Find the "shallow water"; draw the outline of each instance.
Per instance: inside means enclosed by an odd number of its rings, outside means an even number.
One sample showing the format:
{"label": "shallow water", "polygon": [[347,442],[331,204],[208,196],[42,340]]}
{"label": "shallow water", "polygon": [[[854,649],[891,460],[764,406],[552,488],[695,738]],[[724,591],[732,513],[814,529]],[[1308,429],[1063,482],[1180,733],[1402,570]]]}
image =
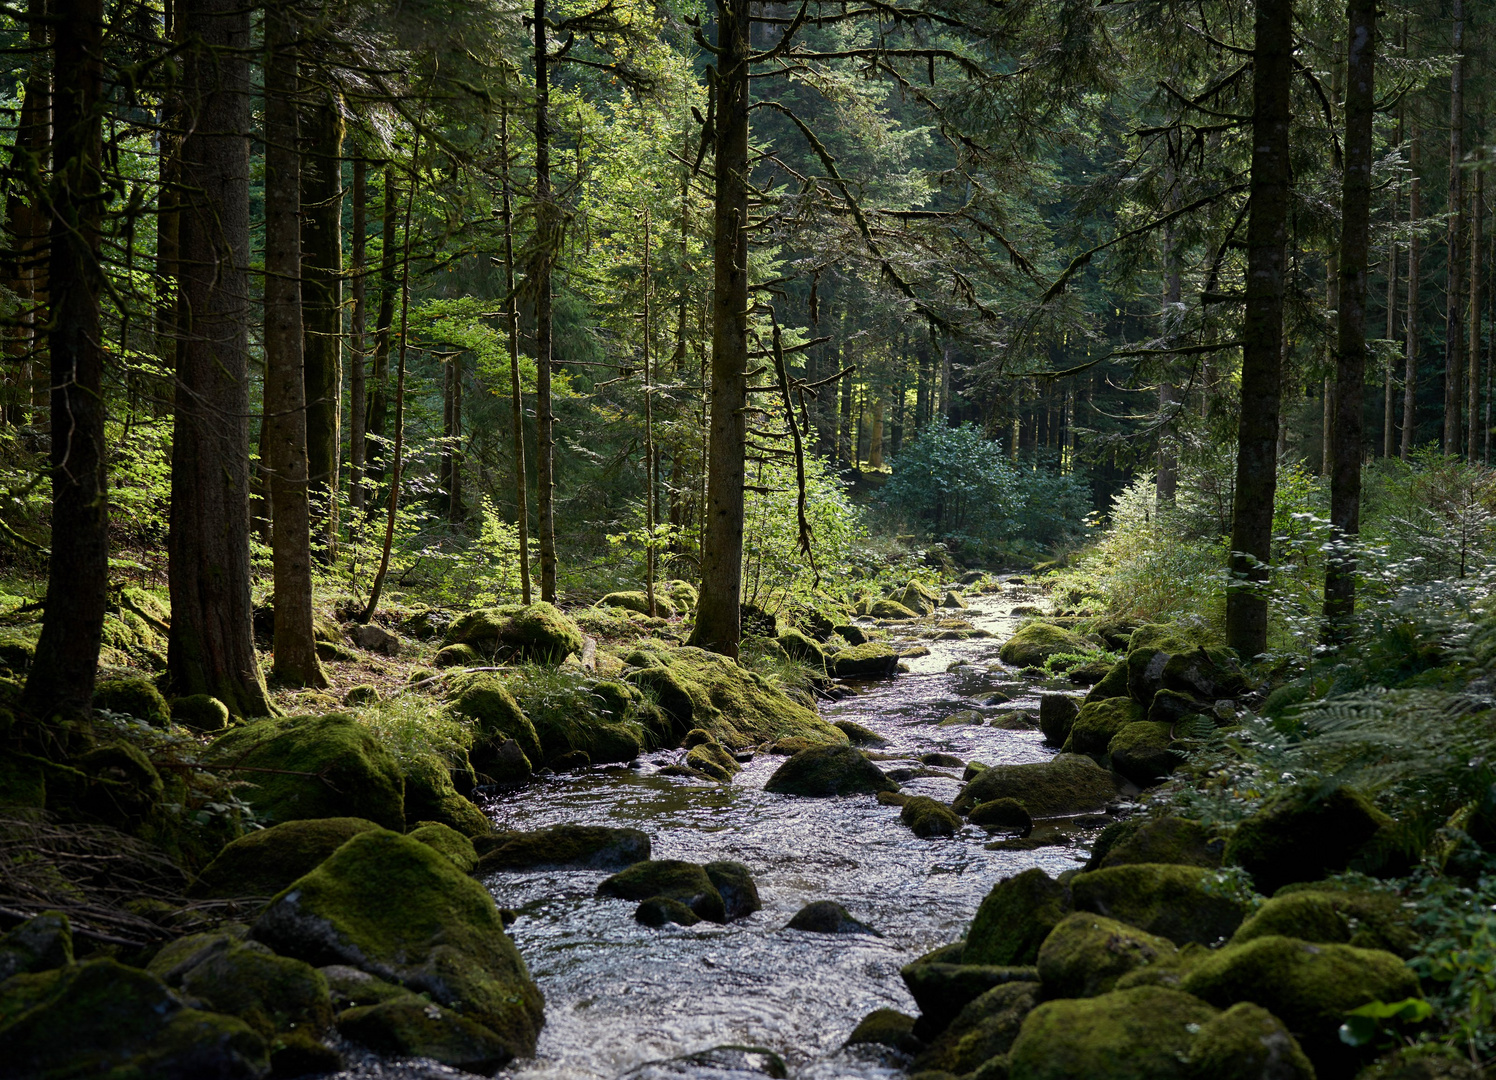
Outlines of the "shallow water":
{"label": "shallow water", "polygon": [[[988,833],[970,825],[953,838],[921,840],[900,823],[898,808],[878,805],[871,796],[815,800],[768,794],[761,789],[783,758],[760,754],[727,786],[652,774],[683,754],[667,750],[647,757],[641,769],[600,769],[550,777],[487,807],[498,827],[529,830],[564,822],[637,827],[651,835],[654,858],[741,860],[753,871],[764,909],[733,924],[649,929],[633,921],[634,902],[593,898],[603,872],[559,871],[496,875],[485,881],[500,905],[521,912],[510,932],[546,997],[546,1022],[535,1058],[515,1063],[504,1075],[530,1080],[762,1076],[766,1059],[737,1053],[682,1061],[682,1057],[727,1044],[767,1048],[782,1056],[792,1078],[900,1077],[908,1064],[890,1051],[840,1048],[859,1019],[877,1007],[916,1011],[897,971],[912,959],[963,934],[982,898],[1000,878],[1037,865],[1054,874],[1076,865],[1077,844],[1012,853],[985,850]],[[820,707],[826,720],[853,719],[889,740],[882,753],[908,755],[939,751],[990,764],[1041,761],[1053,756],[1036,731],[1011,731],[976,723],[939,726],[952,713],[1036,710],[1039,684],[1023,681],[997,664],[997,649],[1016,624],[1007,609],[1033,599],[1024,589],[974,599],[974,610],[951,613],[993,633],[990,639],[908,642],[927,645],[931,655],[908,661],[909,674],[857,686],[855,694]],[[812,934],[783,928],[800,906],[818,899],[835,899],[883,936]],[[950,801],[961,787],[957,768],[949,776],[911,779],[902,790]],[[982,700],[999,688],[1015,698],[1009,705],[983,706]],[[450,1070],[430,1069],[400,1075],[453,1076]],[[879,761],[885,770],[913,764],[907,761]]]}

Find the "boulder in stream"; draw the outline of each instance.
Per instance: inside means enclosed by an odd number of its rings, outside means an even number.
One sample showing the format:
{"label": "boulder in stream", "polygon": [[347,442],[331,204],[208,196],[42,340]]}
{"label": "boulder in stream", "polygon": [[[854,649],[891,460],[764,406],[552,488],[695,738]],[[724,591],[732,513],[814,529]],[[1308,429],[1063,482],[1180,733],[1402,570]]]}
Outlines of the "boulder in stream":
{"label": "boulder in stream", "polygon": [[1015,983],[1032,985],[1038,982],[1037,968],[1030,966],[1000,966],[937,961],[923,958],[901,968],[900,974],[921,1012],[920,1024],[915,1031],[928,1041],[947,1027],[968,1005],[996,987]]}
{"label": "boulder in stream", "polygon": [[787,929],[824,934],[861,934],[882,937],[877,931],[853,917],[843,905],[833,901],[823,900],[808,903],[795,914],[787,925]]}
{"label": "boulder in stream", "polygon": [[475,843],[479,858],[475,873],[479,875],[508,870],[524,870],[541,867],[603,870],[616,870],[649,860],[651,852],[650,837],[638,829],[574,824],[564,824],[529,832],[506,832],[478,838]]}
{"label": "boulder in stream", "polygon": [[1144,721],[1125,725],[1112,739],[1108,745],[1106,755],[1114,771],[1141,788],[1159,783],[1170,775],[1185,758],[1185,753],[1176,749],[1171,724]]}
{"label": "boulder in stream", "polygon": [[861,1020],[846,1041],[845,1046],[874,1044],[885,1046],[909,1054],[917,1052],[924,1044],[913,1034],[916,1018],[892,1009],[880,1008],[870,1013]]}
{"label": "boulder in stream", "polygon": [[1139,987],[1082,999],[1064,999],[1045,1002],[1026,1017],[1009,1054],[1009,1076],[1017,1080],[1194,1080],[1186,1058],[1197,1030],[1216,1016],[1216,1009],[1184,992],[1160,987]]}
{"label": "boulder in stream", "polygon": [[1129,698],[1114,698],[1082,704],[1063,748],[1068,752],[1100,758],[1105,755],[1112,739],[1128,725],[1144,720],[1144,709]]}
{"label": "boulder in stream", "polygon": [[1000,798],[979,804],[971,810],[968,817],[971,824],[987,828],[1020,830],[1025,836],[1032,831],[1033,825],[1032,817],[1022,803],[1013,798]]}
{"label": "boulder in stream", "polygon": [[1043,621],[1032,621],[1023,625],[1004,643],[999,652],[999,657],[1003,663],[1020,668],[1041,666],[1052,656],[1063,653],[1084,653],[1092,651],[1094,647],[1078,634],[1070,630]]}
{"label": "boulder in stream", "polygon": [[726,860],[705,863],[703,869],[722,897],[726,916],[729,922],[739,919],[761,909],[762,904],[749,868],[741,862]]}
{"label": "boulder in stream", "polygon": [[864,678],[892,675],[900,657],[891,647],[881,642],[870,641],[838,651],[827,659],[828,672],[836,678]]}
{"label": "boulder in stream", "polygon": [[1015,765],[996,765],[985,770],[968,782],[952,804],[958,813],[968,813],[978,804],[1001,798],[1013,798],[1021,802],[1034,819],[1065,816],[1102,810],[1117,797],[1117,784],[1111,773],[1086,758],[1069,754],[1056,756],[1052,761]]}
{"label": "boulder in stream", "polygon": [[1315,1071],[1296,1040],[1281,1020],[1260,1006],[1243,1001],[1201,1025],[1188,1055],[1193,1076],[1213,1080],[1315,1080]]}
{"label": "boulder in stream", "polygon": [[1134,817],[1111,823],[1104,828],[1093,845],[1090,858],[1084,867],[1085,871],[1137,863],[1157,863],[1215,868],[1220,866],[1223,842],[1201,821],[1171,815],[1157,818]]}
{"label": "boulder in stream", "polygon": [[663,897],[678,901],[691,909],[699,918],[718,923],[727,922],[726,906],[723,898],[703,866],[680,860],[650,860],[638,863],[604,880],[597,888],[597,896],[637,901]]}
{"label": "boulder in stream", "polygon": [[833,725],[843,732],[853,745],[878,747],[888,745],[888,741],[874,731],[852,721],[845,719],[833,721]]}
{"label": "boulder in stream", "polygon": [[635,922],[657,929],[669,924],[691,926],[700,923],[701,919],[690,907],[678,900],[663,896],[649,897],[640,903],[634,913]]}
{"label": "boulder in stream", "polygon": [[919,837],[926,838],[955,836],[963,825],[962,818],[944,804],[925,796],[915,796],[904,802],[899,819]]}
{"label": "boulder in stream", "polygon": [[1075,697],[1063,694],[1045,694],[1040,696],[1039,726],[1044,735],[1045,743],[1057,747],[1062,746],[1070,736],[1071,729],[1079,713],[1079,704]]}
{"label": "boulder in stream", "polygon": [[1041,943],[1072,908],[1069,890],[1036,867],[1002,880],[992,889],[979,907],[968,933],[963,959],[967,964],[1018,965],[1035,963]]}
{"label": "boulder in stream", "polygon": [[775,771],[766,784],[764,790],[773,793],[814,797],[829,797],[897,790],[898,785],[881,771],[859,751],[849,745],[808,748],[795,754]]}
{"label": "boulder in stream", "polygon": [[1008,1054],[1026,1016],[1038,1005],[1040,986],[1034,982],[1009,982],[993,987],[965,1005],[947,1027],[936,1036],[925,1051],[916,1057],[914,1068],[918,1070],[936,1070],[960,1076],[974,1072],[986,1063]]}
{"label": "boulder in stream", "polygon": [[394,1000],[351,1009],[338,1016],[338,1029],[345,1036],[379,1053],[396,1057],[423,1057],[466,1072],[491,1075],[514,1057],[512,1049],[489,1029],[453,1011],[411,994],[406,994]]}

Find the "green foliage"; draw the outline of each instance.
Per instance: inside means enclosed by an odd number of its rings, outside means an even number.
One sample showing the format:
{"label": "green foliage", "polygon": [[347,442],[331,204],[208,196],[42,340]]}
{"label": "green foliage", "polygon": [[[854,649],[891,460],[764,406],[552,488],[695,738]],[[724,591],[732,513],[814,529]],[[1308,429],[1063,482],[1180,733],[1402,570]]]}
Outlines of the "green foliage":
{"label": "green foliage", "polygon": [[1458,1048],[1487,1058],[1496,1048],[1496,875],[1481,876],[1473,887],[1464,887],[1446,878],[1427,877],[1418,900],[1415,926],[1425,935],[1422,946],[1408,964],[1420,975],[1437,1011]]}
{"label": "green foliage", "polygon": [[765,490],[753,490],[746,496],[743,548],[743,601],[774,612],[791,603],[819,605],[818,591],[847,596],[857,577],[856,554],[869,535],[861,511],[849,500],[845,488],[825,462],[812,457],[806,460],[806,513],[812,536],[812,558],[807,558],[799,548],[796,475],[793,463],[761,461],[750,466],[750,483]]}

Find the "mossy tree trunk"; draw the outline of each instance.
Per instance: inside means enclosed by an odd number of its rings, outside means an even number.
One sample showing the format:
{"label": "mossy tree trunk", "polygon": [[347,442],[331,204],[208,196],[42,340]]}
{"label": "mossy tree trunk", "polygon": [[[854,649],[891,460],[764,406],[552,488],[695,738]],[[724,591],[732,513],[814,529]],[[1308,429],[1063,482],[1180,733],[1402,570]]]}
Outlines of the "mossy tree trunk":
{"label": "mossy tree trunk", "polygon": [[329,563],[337,558],[342,372],[342,150],[344,127],[338,99],[326,90],[317,90],[302,115],[305,119],[301,183],[302,284],[308,479],[315,552]]}
{"label": "mossy tree trunk", "polygon": [[1408,220],[1410,224],[1407,281],[1407,301],[1405,319],[1405,364],[1402,411],[1402,431],[1400,445],[1400,458],[1405,461],[1409,458],[1416,436],[1416,398],[1418,355],[1420,270],[1421,245],[1417,230],[1421,217],[1421,182],[1419,174],[1421,138],[1416,118],[1411,126],[1409,156],[1410,188]]}
{"label": "mossy tree trunk", "polygon": [[361,523],[361,514],[365,506],[364,478],[366,426],[365,338],[366,300],[367,161],[360,155],[355,155],[352,165],[352,185],[353,213],[349,275],[352,306],[350,316],[349,344],[350,356],[350,437],[349,502],[354,514],[354,529]]}
{"label": "mossy tree trunk", "polygon": [[[383,479],[388,413],[388,377],[396,287],[396,224],[397,208],[394,166],[386,164],[383,178],[382,254],[379,283],[380,293],[375,329],[375,344],[369,386],[367,413],[366,468],[370,482],[376,484]],[[376,493],[370,491],[370,502]]]}

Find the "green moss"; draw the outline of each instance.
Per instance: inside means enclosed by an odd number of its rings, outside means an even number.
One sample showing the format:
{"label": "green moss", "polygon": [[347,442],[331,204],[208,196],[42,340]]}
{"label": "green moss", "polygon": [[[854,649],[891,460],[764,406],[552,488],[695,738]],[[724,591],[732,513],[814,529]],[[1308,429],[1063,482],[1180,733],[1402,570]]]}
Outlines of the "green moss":
{"label": "green moss", "polygon": [[[165,792],[163,781],[142,750],[134,744],[121,741],[98,746],[85,752],[76,761],[77,767],[87,778],[81,790],[75,791],[67,801],[72,805],[48,807],[84,814],[127,830],[139,829],[160,808]],[[63,794],[54,783],[48,793]]]}
{"label": "green moss", "polygon": [[919,613],[892,599],[882,598],[870,601],[867,605],[866,611],[861,613],[878,619],[894,621],[899,621],[917,618]]}
{"label": "green moss", "polygon": [[1031,966],[1002,966],[958,963],[951,959],[932,959],[936,952],[900,969],[900,974],[921,1012],[920,1029],[925,1036],[934,1035],[946,1029],[971,1003],[999,986],[1037,983],[1037,969]]}
{"label": "green moss", "polygon": [[881,1045],[907,1053],[912,1053],[922,1044],[913,1034],[915,1018],[892,1009],[880,1008],[870,1013],[860,1021],[846,1041],[845,1045]]}
{"label": "green moss", "polygon": [[470,645],[460,643],[442,647],[434,656],[433,662],[437,668],[466,667],[472,667],[482,665],[483,659],[479,653]]}
{"label": "green moss", "polygon": [[1313,1067],[1292,1035],[1278,1018],[1259,1006],[1244,1001],[1202,1024],[1188,1054],[1194,1075],[1204,1080],[1315,1080]]}
{"label": "green moss", "polygon": [[1036,964],[1046,997],[1092,997],[1112,990],[1120,977],[1135,969],[1168,959],[1177,951],[1170,941],[1118,921],[1087,912],[1077,911],[1067,916],[1049,933],[1039,950]]}
{"label": "green moss", "polygon": [[488,1076],[517,1056],[513,1047],[482,1025],[462,1015],[410,995],[395,1000],[351,1009],[338,1016],[338,1028],[343,1035],[379,1053],[391,1056],[428,1058],[443,1065]]}
{"label": "green moss", "polygon": [[228,726],[230,718],[229,709],[222,701],[208,694],[197,694],[172,699],[169,712],[173,721],[196,731],[209,732],[222,730]]}
{"label": "green moss", "polygon": [[639,901],[655,897],[666,897],[683,903],[702,919],[723,924],[727,919],[724,900],[703,867],[697,864],[678,860],[651,860],[638,863],[604,880],[597,888],[597,896]]}
{"label": "green moss", "polygon": [[[607,594],[598,602],[598,606],[619,608],[643,614],[649,614],[648,596],[642,591],[621,591]],[[675,606],[668,594],[657,589],[655,595],[656,614],[661,617],[671,618],[677,614]]]}
{"label": "green moss", "polygon": [[992,965],[1034,964],[1042,942],[1071,909],[1069,890],[1036,867],[999,881],[982,902],[972,922],[963,959],[965,963]]}
{"label": "green moss", "polygon": [[279,952],[314,964],[345,963],[433,998],[491,1029],[514,1055],[532,1054],[542,1018],[542,998],[504,929],[500,913],[488,891],[457,869],[449,859],[417,840],[380,829],[354,836],[327,860],[276,898],[255,924],[253,935]]}
{"label": "green moss", "polygon": [[354,836],[379,827],[374,822],[359,818],[321,818],[288,822],[250,833],[228,844],[202,872],[190,891],[193,897],[226,898],[273,897],[298,878],[308,873]]}
{"label": "green moss", "polygon": [[703,920],[687,905],[673,898],[662,896],[655,896],[641,901],[634,912],[634,920],[643,925],[654,928],[660,928],[670,924],[685,926],[694,926]]}
{"label": "green moss", "polygon": [[481,810],[457,791],[452,781],[450,768],[434,754],[409,755],[402,766],[404,781],[404,807],[407,820],[436,822],[449,826],[465,836],[479,836],[493,831],[491,823]]}
{"label": "green moss", "polygon": [[1412,914],[1395,894],[1366,891],[1316,890],[1305,889],[1281,893],[1269,900],[1236,930],[1231,943],[1240,944],[1263,936],[1278,935],[1312,942],[1348,944],[1363,948],[1381,949],[1405,957],[1412,956],[1421,941],[1412,925]]}
{"label": "green moss", "polygon": [[946,805],[926,796],[917,796],[908,800],[901,809],[900,820],[921,838],[945,837],[954,836],[962,828],[963,820]]}
{"label": "green moss", "polygon": [[1003,663],[1020,668],[1041,666],[1052,656],[1063,653],[1083,653],[1091,651],[1093,647],[1084,637],[1072,631],[1046,622],[1031,621],[1019,628],[1000,649],[999,656]]}
{"label": "green moss", "polygon": [[1098,838],[1084,870],[1140,863],[1156,863],[1214,868],[1220,865],[1222,844],[1208,827],[1197,821],[1173,816],[1152,819],[1132,818],[1106,826]]}
{"label": "green moss", "polygon": [[862,746],[886,746],[888,741],[874,731],[850,720],[838,720],[833,722],[833,726],[842,731],[852,744]]}
{"label": "green moss", "polygon": [[1490,1071],[1473,1064],[1455,1048],[1439,1043],[1423,1043],[1413,1046],[1400,1048],[1356,1075],[1356,1080],[1485,1080]]}
{"label": "green moss", "polygon": [[794,627],[788,627],[776,638],[777,642],[791,659],[801,661],[817,668],[823,668],[826,658],[824,652],[816,641]]}
{"label": "green moss", "polygon": [[1125,659],[1112,665],[1103,678],[1090,689],[1083,700],[1087,703],[1120,697],[1128,697],[1128,667]]}
{"label": "green moss", "polygon": [[1146,787],[1162,782],[1183,760],[1185,755],[1174,748],[1171,724],[1146,722],[1127,724],[1113,737],[1105,752],[1113,770],[1140,787]]}
{"label": "green moss", "polygon": [[411,838],[428,845],[448,858],[463,872],[471,872],[477,864],[478,856],[471,840],[463,833],[440,822],[424,822],[408,834]]}
{"label": "green moss", "polygon": [[666,585],[666,592],[670,597],[672,602],[678,611],[687,612],[695,609],[699,601],[698,591],[694,585],[689,582],[681,580],[671,580]]}
{"label": "green moss", "polygon": [[1012,798],[1000,798],[976,805],[968,815],[971,824],[992,828],[1017,829],[1022,830],[1025,834],[1032,829],[1032,817],[1022,803]]}
{"label": "green moss", "polygon": [[48,911],[27,920],[0,938],[0,983],[16,974],[40,972],[66,966],[74,962],[73,942],[70,922],[66,914],[58,911]]}
{"label": "green moss", "polygon": [[619,869],[650,859],[651,847],[648,835],[637,829],[566,824],[526,833],[502,833],[480,839],[475,846],[479,855],[478,874],[543,867],[573,867],[585,869]]}
{"label": "green moss", "polygon": [[1322,798],[1314,788],[1296,789],[1244,820],[1226,842],[1224,861],[1241,866],[1251,873],[1259,890],[1270,895],[1285,884],[1315,880],[1348,868],[1374,869],[1362,855],[1376,856],[1378,833],[1392,834],[1392,821],[1360,793],[1348,787],[1337,787]]}
{"label": "green moss", "polygon": [[0,748],[0,807],[38,810],[45,807],[47,798],[46,772],[43,766],[37,762]]}
{"label": "green moss", "polygon": [[851,915],[847,908],[835,901],[821,900],[807,903],[786,923],[786,928],[805,932],[825,934],[863,934],[879,937],[883,936],[874,929]]}
{"label": "green moss", "polygon": [[1221,698],[1235,698],[1247,690],[1247,682],[1233,656],[1226,650],[1198,647],[1186,652],[1178,652],[1167,661],[1162,672],[1162,686],[1202,701],[1211,702]]}
{"label": "green moss", "polygon": [[883,773],[859,751],[848,745],[811,747],[795,754],[776,770],[764,787],[765,792],[814,797],[828,797],[896,790],[898,785]]}
{"label": "green moss", "polygon": [[729,780],[741,770],[741,766],[733,756],[714,739],[709,736],[707,740],[691,747],[685,758],[685,764],[719,781],[725,782]]}
{"label": "green moss", "polygon": [[989,1061],[1007,1054],[1017,1036],[1023,1021],[1038,1003],[1040,986],[1033,982],[1012,982],[993,987],[966,1005],[949,1025],[931,1043],[927,1050],[915,1057],[914,1068],[921,1070],[938,1070],[958,1075],[972,1073]]}
{"label": "green moss", "polygon": [[356,1006],[376,1004],[409,996],[411,991],[347,965],[329,965],[318,969],[327,982],[335,1011],[339,1012]]}
{"label": "green moss", "polygon": [[387,828],[404,829],[403,780],[398,761],[366,728],[349,715],[333,714],[325,716],[298,716],[260,721],[232,728],[211,745],[208,758],[210,764],[243,770],[242,777],[254,785],[244,788],[244,797],[262,817],[278,822],[321,817],[363,817]]}
{"label": "green moss", "polygon": [[1045,694],[1040,697],[1039,726],[1044,735],[1045,742],[1053,746],[1061,746],[1067,741],[1079,711],[1079,704],[1073,696],[1059,694]]}
{"label": "green moss", "polygon": [[1249,910],[1244,902],[1226,893],[1218,879],[1218,872],[1198,867],[1161,864],[1130,864],[1079,874],[1069,882],[1076,909],[1103,914],[1168,938],[1181,945],[1192,941],[1208,946],[1232,935]]}
{"label": "green moss", "polygon": [[1001,798],[1012,798],[1022,803],[1034,819],[1098,811],[1116,798],[1117,788],[1111,773],[1085,758],[1073,755],[1059,755],[1053,761],[1015,765],[997,765],[984,770],[965,785],[952,806],[959,813],[967,813],[978,804]]}
{"label": "green moss", "polygon": [[838,651],[830,656],[827,662],[829,673],[838,678],[852,678],[892,675],[898,662],[898,656],[891,647],[883,643],[870,641]]}
{"label": "green moss", "polygon": [[1073,724],[1067,741],[1064,746],[1065,751],[1092,756],[1099,759],[1105,755],[1112,740],[1127,726],[1143,720],[1143,709],[1129,698],[1111,698],[1083,704]]}
{"label": "green moss", "polygon": [[1191,633],[1173,624],[1144,624],[1133,631],[1128,641],[1128,654],[1145,651],[1162,651],[1172,654],[1189,652],[1197,647],[1196,637]]}
{"label": "green moss", "polygon": [[94,708],[133,717],[157,727],[165,727],[170,721],[170,711],[165,699],[152,681],[139,675],[101,680],[94,690],[93,704]]}
{"label": "green moss", "polygon": [[1187,1080],[1192,1076],[1185,1060],[1196,1027],[1214,1018],[1215,1010],[1187,994],[1160,987],[1140,987],[1087,999],[1049,1001],[1037,1007],[1025,1020],[1009,1055],[1010,1076],[1015,1080]]}
{"label": "green moss", "polygon": [[211,1011],[238,1016],[269,1041],[276,1033],[299,1027],[320,1033],[331,1024],[332,1012],[328,987],[323,975],[304,962],[275,955],[262,945],[237,943],[220,950],[207,950],[198,962],[180,974],[177,984],[189,995],[204,1002]]}
{"label": "green moss", "polygon": [[481,656],[497,655],[558,665],[566,656],[582,651],[583,635],[574,622],[549,603],[540,601],[527,606],[510,605],[467,612],[454,621],[443,639],[443,646],[462,644],[470,646]]}
{"label": "green moss", "polygon": [[351,707],[373,704],[381,701],[381,695],[378,687],[371,684],[361,684],[351,688],[343,694],[343,704]]}
{"label": "green moss", "polygon": [[726,917],[730,921],[741,918],[761,909],[762,905],[755,882],[748,867],[740,862],[728,860],[707,862],[703,867],[708,877],[723,898]]}
{"label": "green moss", "polygon": [[532,763],[544,761],[544,753],[535,729],[502,679],[494,673],[478,672],[459,677],[452,686],[454,714],[472,721],[473,743],[470,755],[479,769],[487,750],[500,744],[506,739],[513,739]]}

